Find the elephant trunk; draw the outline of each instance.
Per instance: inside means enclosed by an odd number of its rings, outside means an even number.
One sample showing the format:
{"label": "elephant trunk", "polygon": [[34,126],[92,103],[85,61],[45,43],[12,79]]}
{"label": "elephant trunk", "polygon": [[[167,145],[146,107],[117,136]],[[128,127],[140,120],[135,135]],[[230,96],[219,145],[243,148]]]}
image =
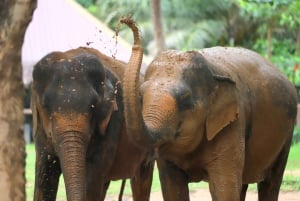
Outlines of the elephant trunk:
{"label": "elephant trunk", "polygon": [[130,27],[133,32],[134,40],[134,44],[132,48],[132,52],[131,56],[124,73],[123,80],[123,92],[124,110],[127,132],[128,134],[135,144],[139,146],[146,146],[150,144],[153,144],[152,140],[148,134],[142,117],[141,106],[139,94],[139,81],[140,71],[143,55],[143,49],[141,45],[141,39],[140,41],[139,31],[134,22],[131,18],[124,18],[119,21],[126,24]]}
{"label": "elephant trunk", "polygon": [[168,93],[161,92],[158,88],[157,90],[149,90],[143,94],[143,108],[142,112],[143,118],[148,132],[152,137],[153,141],[156,147],[166,142],[172,141],[177,133],[180,129],[180,123],[179,118],[177,112],[177,104],[176,100],[173,96]]}
{"label": "elephant trunk", "polygon": [[64,133],[59,141],[57,149],[60,160],[62,170],[67,194],[67,201],[84,201],[86,198],[86,185],[85,181],[86,173],[86,154],[87,142],[81,133],[73,132],[68,132]]}

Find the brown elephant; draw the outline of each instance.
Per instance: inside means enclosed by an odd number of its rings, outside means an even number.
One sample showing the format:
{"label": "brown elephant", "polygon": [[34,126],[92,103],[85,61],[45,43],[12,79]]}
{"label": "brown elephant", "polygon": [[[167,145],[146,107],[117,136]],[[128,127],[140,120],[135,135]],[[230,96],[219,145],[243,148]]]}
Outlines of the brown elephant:
{"label": "brown elephant", "polygon": [[[189,201],[189,196],[188,182],[208,181],[213,201],[236,201],[245,199],[248,183],[258,183],[258,194],[259,200],[274,201],[278,199],[278,195],[290,147],[296,114],[297,101],[295,88],[281,72],[255,52],[243,48],[223,47],[215,47],[197,51],[190,51],[184,52],[172,50],[164,51],[155,58],[146,71],[144,83],[139,87],[137,83],[140,67],[139,57],[137,56],[127,65],[123,81],[125,118],[127,125],[127,132],[135,143],[150,149],[155,149],[163,194],[164,201]],[[136,54],[141,56],[142,48],[136,48]]]}
{"label": "brown elephant", "polygon": [[110,58],[91,48],[79,48],[63,52],[54,52],[47,55],[35,65],[33,73],[32,98],[32,107],[34,123],[34,136],[36,152],[36,165],[34,201],[55,201],[60,173],[64,178],[68,201],[94,201],[104,200],[105,194],[110,181],[120,179],[131,178],[132,191],[134,200],[149,200],[154,162],[148,160],[148,150],[135,146],[130,141],[126,132],[124,119],[121,81],[125,65],[123,62]]}

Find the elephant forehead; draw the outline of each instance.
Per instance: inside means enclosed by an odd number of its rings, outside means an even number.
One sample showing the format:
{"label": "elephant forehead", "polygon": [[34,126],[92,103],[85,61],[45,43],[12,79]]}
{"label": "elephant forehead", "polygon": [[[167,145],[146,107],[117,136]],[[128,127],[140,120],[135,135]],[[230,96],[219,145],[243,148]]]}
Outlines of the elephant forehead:
{"label": "elephant forehead", "polygon": [[82,74],[86,72],[87,66],[82,62],[76,59],[61,59],[58,64],[57,67],[58,72],[62,72],[60,73],[64,75],[71,75],[76,76],[76,75],[80,76]]}
{"label": "elephant forehead", "polygon": [[181,80],[169,78],[160,78],[158,79],[152,79],[147,81],[142,84],[140,90],[142,94],[146,92],[148,92],[158,96],[164,93],[170,93],[175,90],[178,91],[181,85]]}
{"label": "elephant forehead", "polygon": [[56,112],[55,111],[52,115],[52,119],[55,124],[56,128],[57,129],[63,132],[72,131],[82,132],[86,132],[88,128],[89,124],[88,123],[88,114],[82,113],[84,114],[80,114],[73,112],[67,113],[67,114]]}
{"label": "elephant forehead", "polygon": [[185,52],[170,50],[171,51],[166,51],[159,55],[149,66],[146,73],[145,79],[147,79],[147,77],[168,77],[174,79],[180,79],[185,69],[189,68],[194,65],[195,59],[201,56],[198,52],[193,51]]}
{"label": "elephant forehead", "polygon": [[165,78],[176,79],[180,78],[181,76],[182,69],[180,69],[173,63],[162,61],[164,62],[156,62],[151,65],[148,70],[146,74],[145,79],[155,77]]}

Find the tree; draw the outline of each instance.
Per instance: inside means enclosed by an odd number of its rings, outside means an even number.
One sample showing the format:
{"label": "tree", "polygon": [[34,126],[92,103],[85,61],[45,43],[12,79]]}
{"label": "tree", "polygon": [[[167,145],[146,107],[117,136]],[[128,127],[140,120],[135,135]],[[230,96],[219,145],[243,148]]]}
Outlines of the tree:
{"label": "tree", "polygon": [[[256,51],[268,58],[286,74],[290,77],[294,75],[293,67],[300,64],[300,0],[191,0],[187,1],[177,0],[169,0],[167,1],[160,1],[161,5],[161,14],[164,31],[165,48],[186,50],[199,49],[216,45],[229,46],[242,46]],[[94,14],[113,28],[117,23],[119,16],[130,13],[137,22],[141,31],[142,39],[142,44],[145,49],[145,53],[149,55],[155,56],[155,42],[153,23],[149,20],[151,16],[150,1],[126,0],[94,0],[98,4],[90,7]],[[127,29],[120,31],[120,35],[129,41],[131,38],[131,32]],[[300,69],[295,79],[300,85]]]}
{"label": "tree", "polygon": [[0,178],[0,190],[1,200],[6,201],[25,201],[25,144],[23,134],[23,90],[21,60],[21,49],[23,42],[26,29],[28,24],[31,20],[33,12],[36,6],[36,0],[1,0],[0,7],[0,86],[1,90],[0,97]]}
{"label": "tree", "polygon": [[242,8],[244,8],[248,13],[252,13],[256,19],[260,20],[265,27],[264,26],[264,31],[266,34],[266,57],[269,58],[272,56],[272,39],[274,32],[274,28],[279,28],[280,26],[279,22],[282,14],[285,11],[290,0],[277,0],[269,1],[261,0],[247,1],[241,0],[240,3]]}
{"label": "tree", "polygon": [[151,5],[152,9],[151,14],[152,12],[152,18],[154,30],[154,37],[156,45],[157,53],[157,54],[161,52],[161,51],[165,49],[165,45],[163,29],[161,15],[160,0],[151,0]]}

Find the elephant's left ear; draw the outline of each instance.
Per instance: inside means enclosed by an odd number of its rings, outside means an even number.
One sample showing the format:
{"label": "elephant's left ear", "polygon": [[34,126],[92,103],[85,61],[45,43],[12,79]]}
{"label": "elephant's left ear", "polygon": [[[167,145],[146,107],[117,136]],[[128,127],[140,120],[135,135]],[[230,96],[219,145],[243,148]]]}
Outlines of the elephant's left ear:
{"label": "elephant's left ear", "polygon": [[211,94],[210,99],[208,115],[206,121],[206,130],[207,138],[210,142],[220,131],[231,123],[238,119],[239,112],[239,108],[237,94],[236,84],[231,78],[215,75],[214,76],[217,82],[214,92]]}

